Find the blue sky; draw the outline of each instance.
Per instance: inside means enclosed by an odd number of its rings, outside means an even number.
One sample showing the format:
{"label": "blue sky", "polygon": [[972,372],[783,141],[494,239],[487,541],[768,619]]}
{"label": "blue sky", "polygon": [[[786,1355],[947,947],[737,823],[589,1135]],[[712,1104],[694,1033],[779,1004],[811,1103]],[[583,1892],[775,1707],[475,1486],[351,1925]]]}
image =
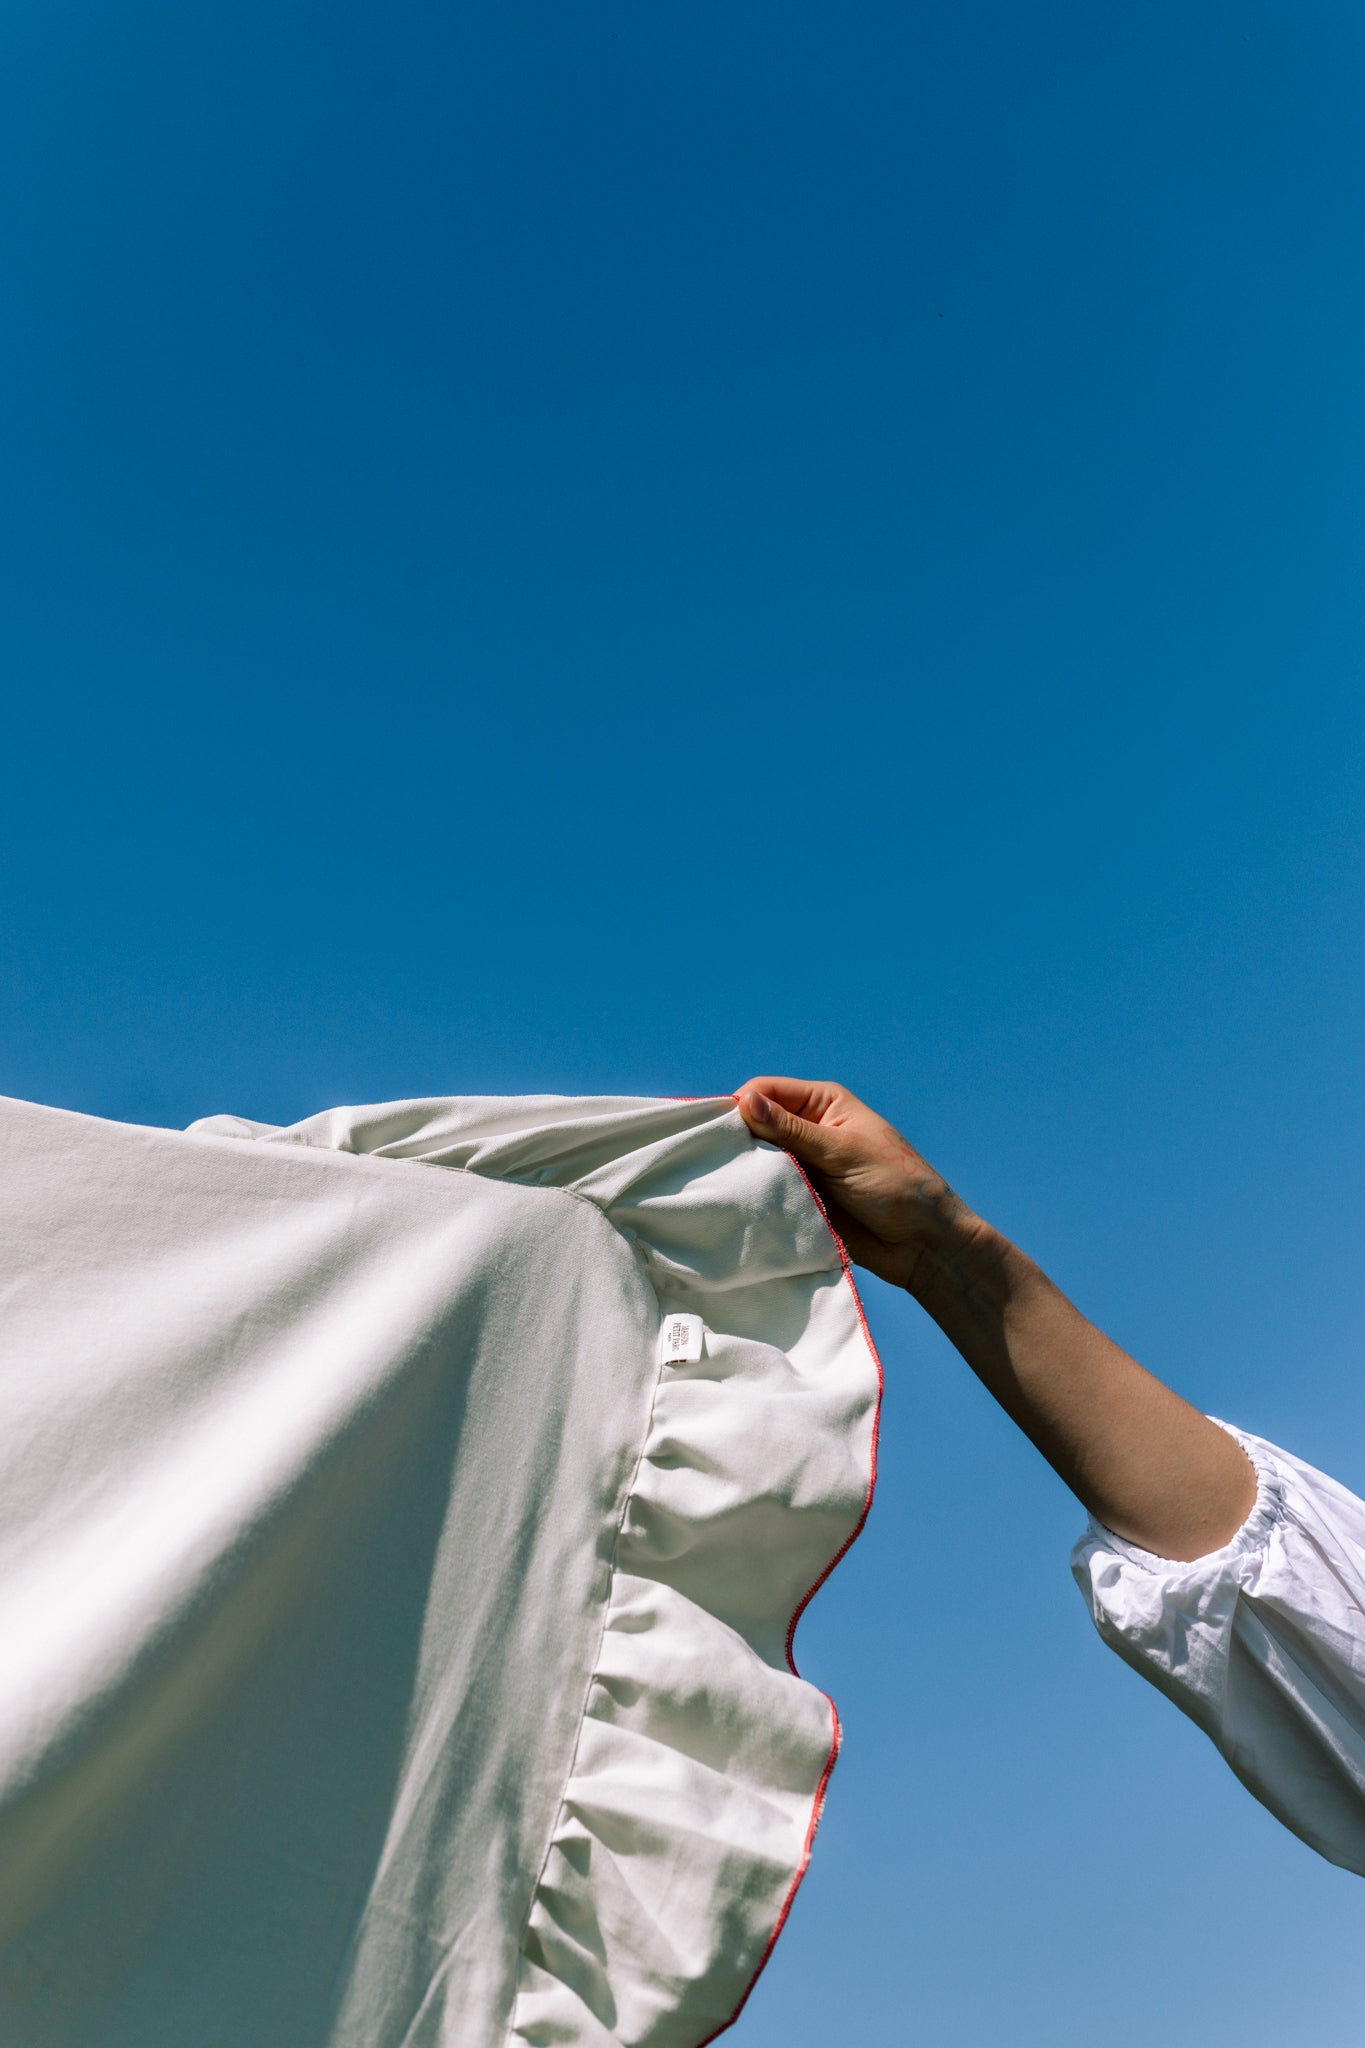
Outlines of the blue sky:
{"label": "blue sky", "polygon": [[[1191,1396],[1365,1487],[1361,1362],[1362,588],[1365,577],[1364,21],[1355,6],[990,4],[389,7],[338,0],[19,5],[0,24],[2,603],[8,771],[0,814],[0,1088],[101,1115],[175,1125],[221,1109],[282,1121],[337,1101],[480,1090],[713,1092],[762,1069],[839,1076],[869,1097],[1116,1335]],[[803,1624],[804,1668],[838,1694],[848,1737],[808,1884],[735,2043],[802,2048],[856,2039],[962,2048],[1228,2048],[1255,2035],[1355,2048],[1365,1996],[1360,1883],[1317,1862],[1243,1795],[1199,1736],[1094,1642],[1065,1563],[1078,1512],[906,1300],[868,1285],[889,1375],[882,1490],[865,1538]]]}

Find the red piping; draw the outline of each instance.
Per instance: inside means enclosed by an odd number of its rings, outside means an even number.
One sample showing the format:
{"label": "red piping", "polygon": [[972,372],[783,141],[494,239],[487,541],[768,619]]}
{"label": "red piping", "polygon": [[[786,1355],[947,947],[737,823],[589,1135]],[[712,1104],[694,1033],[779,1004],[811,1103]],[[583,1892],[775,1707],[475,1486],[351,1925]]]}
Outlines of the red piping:
{"label": "red piping", "polygon": [[[868,1484],[862,1510],[852,1531],[801,1599],[788,1626],[785,1647],[787,1663],[793,1675],[799,1676],[793,1653],[795,1630],[807,1606],[861,1534],[870,1511],[876,1484],[880,1412],[884,1387],[884,1373],[853,1275],[846,1248],[830,1220],[822,1200],[801,1163],[789,1154],[837,1247],[843,1276],[852,1294],[859,1323],[877,1373],[877,1397],[873,1416]],[[829,1781],[839,1752],[841,1733],[834,1701],[824,1693],[831,1714],[832,1742],[817,1788],[799,1862],[771,1934],[749,1983],[729,2018],[696,2046],[706,2048],[737,2021],[780,1937],[808,1865]],[[671,1098],[677,1100],[701,1100],[707,1098]]]}

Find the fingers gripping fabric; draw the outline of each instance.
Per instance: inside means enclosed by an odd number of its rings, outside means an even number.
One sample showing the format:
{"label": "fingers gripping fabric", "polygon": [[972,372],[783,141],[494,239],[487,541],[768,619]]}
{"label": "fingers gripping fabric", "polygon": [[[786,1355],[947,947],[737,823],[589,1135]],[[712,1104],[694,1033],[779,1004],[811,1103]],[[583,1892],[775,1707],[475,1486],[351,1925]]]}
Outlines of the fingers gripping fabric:
{"label": "fingers gripping fabric", "polygon": [[[797,1610],[861,1525],[870,1492],[879,1374],[837,1243],[791,1162],[751,1140],[729,1103],[484,1097],[331,1111],[284,1130],[218,1117],[178,1135],[10,1106],[16,1370],[0,1359],[0,1623],[28,1647],[24,1689],[0,1677],[0,2030],[17,2048],[248,2041],[258,2048],[523,2048],[552,2043],[698,2048],[731,2021],[772,1945],[804,1866],[838,1738],[832,1703],[794,1674],[787,1643]],[[701,1319],[701,1357],[660,1364],[659,1324],[680,1311]]]}

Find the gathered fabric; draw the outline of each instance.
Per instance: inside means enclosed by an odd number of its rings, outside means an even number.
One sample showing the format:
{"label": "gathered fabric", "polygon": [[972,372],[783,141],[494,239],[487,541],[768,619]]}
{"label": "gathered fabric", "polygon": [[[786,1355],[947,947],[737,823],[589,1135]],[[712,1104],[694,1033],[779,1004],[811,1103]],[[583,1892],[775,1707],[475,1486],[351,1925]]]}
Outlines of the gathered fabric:
{"label": "gathered fabric", "polygon": [[1226,1546],[1192,1562],[1164,1561],[1121,1539],[1094,1520],[1072,1554],[1074,1574],[1103,1640],[1204,1729],[1246,1787],[1285,1825],[1328,1860],[1365,1876],[1365,1503],[1332,1479],[1260,1438],[1231,1428],[1257,1470],[1257,1496],[1247,1520]]}
{"label": "gathered fabric", "polygon": [[871,1497],[880,1374],[841,1248],[798,1168],[748,1134],[730,1099],[441,1098],[330,1111],[285,1129],[219,1116],[173,1133],[14,1103],[0,1105],[0,2041],[22,2048],[699,2048],[733,2020],[779,1931],[805,1864],[839,1738],[832,1702],[795,1674],[790,1641],[800,1609],[860,1528]]}

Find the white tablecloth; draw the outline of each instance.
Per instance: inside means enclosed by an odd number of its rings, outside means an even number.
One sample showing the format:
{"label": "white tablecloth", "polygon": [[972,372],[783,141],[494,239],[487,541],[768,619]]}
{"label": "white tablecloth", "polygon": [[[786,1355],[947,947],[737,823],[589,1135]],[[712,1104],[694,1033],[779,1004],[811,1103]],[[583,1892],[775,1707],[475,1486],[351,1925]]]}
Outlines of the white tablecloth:
{"label": "white tablecloth", "polygon": [[[284,1131],[222,1117],[173,1133],[12,1103],[0,1110],[0,2035],[6,2048],[344,2048],[626,2043],[693,2048],[727,2024],[761,1965],[803,1866],[838,1737],[831,1703],[788,1667],[792,1616],[860,1523],[869,1494],[879,1374],[836,1243],[793,1164],[749,1138],[729,1101],[483,1099],[335,1110]],[[660,1320],[674,1310],[702,1318],[703,1356],[659,1364]]]}

